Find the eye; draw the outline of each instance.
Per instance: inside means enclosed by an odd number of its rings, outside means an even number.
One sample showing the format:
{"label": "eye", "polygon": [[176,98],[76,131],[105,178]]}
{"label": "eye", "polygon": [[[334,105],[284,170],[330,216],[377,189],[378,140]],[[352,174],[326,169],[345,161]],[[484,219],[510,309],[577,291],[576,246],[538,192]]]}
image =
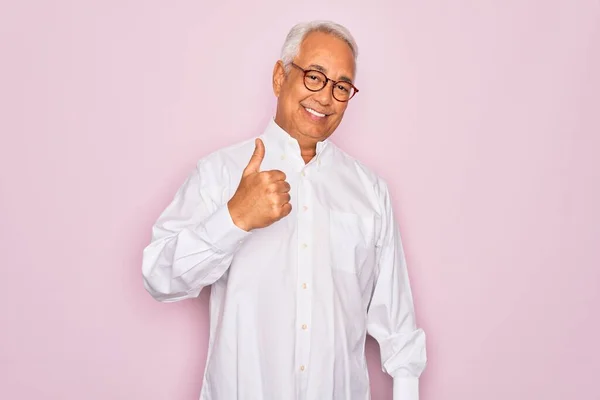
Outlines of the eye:
{"label": "eye", "polygon": [[345,92],[347,92],[349,89],[343,85],[337,85],[337,89],[341,90]]}
{"label": "eye", "polygon": [[318,75],[314,74],[308,74],[307,77],[311,80],[317,81],[321,79],[320,78]]}

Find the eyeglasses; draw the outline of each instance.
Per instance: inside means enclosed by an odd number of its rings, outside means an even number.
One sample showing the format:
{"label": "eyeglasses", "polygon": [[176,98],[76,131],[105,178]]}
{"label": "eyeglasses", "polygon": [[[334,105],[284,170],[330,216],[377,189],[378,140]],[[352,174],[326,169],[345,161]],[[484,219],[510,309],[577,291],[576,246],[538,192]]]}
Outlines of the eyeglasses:
{"label": "eyeglasses", "polygon": [[329,78],[322,72],[315,70],[305,70],[293,62],[290,64],[305,73],[303,79],[305,87],[310,91],[315,92],[322,90],[330,80],[332,83],[332,94],[335,99],[341,102],[348,102],[359,90],[349,82],[345,81],[335,81]]}

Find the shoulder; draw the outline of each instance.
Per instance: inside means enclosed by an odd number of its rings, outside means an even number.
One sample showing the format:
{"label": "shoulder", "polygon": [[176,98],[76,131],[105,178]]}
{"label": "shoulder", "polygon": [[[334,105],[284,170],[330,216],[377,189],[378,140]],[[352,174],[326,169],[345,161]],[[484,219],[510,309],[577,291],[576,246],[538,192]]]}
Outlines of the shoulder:
{"label": "shoulder", "polygon": [[331,144],[333,149],[335,163],[343,168],[347,173],[355,175],[366,190],[372,191],[372,194],[378,197],[387,196],[388,189],[388,185],[387,181],[370,167],[332,142]]}
{"label": "shoulder", "polygon": [[196,165],[199,167],[204,167],[217,166],[215,167],[227,166],[231,164],[236,164],[244,161],[240,159],[247,156],[249,157],[252,153],[254,148],[254,142],[255,138],[253,137],[222,147],[203,156],[198,160]]}
{"label": "shoulder", "polygon": [[254,149],[254,137],[245,139],[210,152],[198,159],[193,172],[200,180],[204,186],[222,186],[231,179],[231,177],[239,174],[247,164]]}

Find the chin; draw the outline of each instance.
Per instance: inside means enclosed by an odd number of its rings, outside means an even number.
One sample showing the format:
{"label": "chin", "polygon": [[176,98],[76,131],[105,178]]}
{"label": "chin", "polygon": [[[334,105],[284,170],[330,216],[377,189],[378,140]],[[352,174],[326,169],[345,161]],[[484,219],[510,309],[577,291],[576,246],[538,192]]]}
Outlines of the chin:
{"label": "chin", "polygon": [[305,136],[307,136],[316,139],[323,139],[329,136],[329,131],[324,129],[320,127],[310,126],[303,126],[300,130],[301,133]]}
{"label": "chin", "polygon": [[321,139],[330,135],[330,126],[322,123],[315,123],[311,121],[302,121],[298,124],[299,132],[304,135],[316,139]]}

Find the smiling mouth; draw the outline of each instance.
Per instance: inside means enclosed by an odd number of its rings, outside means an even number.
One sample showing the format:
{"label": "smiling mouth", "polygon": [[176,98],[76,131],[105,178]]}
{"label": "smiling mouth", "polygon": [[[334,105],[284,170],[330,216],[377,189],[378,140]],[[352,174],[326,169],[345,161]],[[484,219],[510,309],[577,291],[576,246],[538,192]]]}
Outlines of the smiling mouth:
{"label": "smiling mouth", "polygon": [[311,108],[305,107],[305,110],[311,114],[317,117],[323,118],[324,117],[329,116],[326,114],[318,112],[315,110]]}

